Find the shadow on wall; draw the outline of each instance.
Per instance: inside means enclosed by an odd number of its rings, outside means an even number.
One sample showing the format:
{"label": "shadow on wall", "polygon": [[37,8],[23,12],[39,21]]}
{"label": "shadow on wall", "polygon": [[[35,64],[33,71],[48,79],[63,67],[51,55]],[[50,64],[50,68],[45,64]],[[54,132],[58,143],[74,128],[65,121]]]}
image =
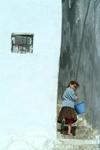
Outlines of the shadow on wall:
{"label": "shadow on wall", "polygon": [[68,68],[71,68],[72,62],[71,63],[70,52],[70,47],[68,46],[67,45],[66,49],[62,54],[62,56],[60,56],[60,67],[61,69],[65,69],[65,68],[68,64]]}

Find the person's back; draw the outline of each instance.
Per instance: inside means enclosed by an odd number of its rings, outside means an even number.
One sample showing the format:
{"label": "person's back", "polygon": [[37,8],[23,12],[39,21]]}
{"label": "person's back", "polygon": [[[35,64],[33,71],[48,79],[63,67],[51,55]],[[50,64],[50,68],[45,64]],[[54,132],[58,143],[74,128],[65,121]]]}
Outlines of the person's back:
{"label": "person's back", "polygon": [[74,102],[77,100],[77,96],[76,98],[75,93],[73,89],[69,87],[67,88],[66,89],[64,93],[62,98],[63,102],[62,103],[62,107],[67,107],[65,106],[69,107],[74,108]]}

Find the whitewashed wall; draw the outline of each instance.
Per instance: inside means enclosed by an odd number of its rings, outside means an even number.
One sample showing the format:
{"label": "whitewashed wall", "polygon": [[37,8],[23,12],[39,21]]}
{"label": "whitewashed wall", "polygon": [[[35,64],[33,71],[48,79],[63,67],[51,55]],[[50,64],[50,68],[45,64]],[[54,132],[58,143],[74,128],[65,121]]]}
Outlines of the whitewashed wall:
{"label": "whitewashed wall", "polygon": [[[33,0],[0,0],[0,137],[10,135],[15,135],[21,137],[31,134],[38,134],[52,138],[56,139],[56,108],[58,77],[58,73],[60,49],[61,27],[61,4],[60,0],[55,1],[53,0],[37,0],[39,1]],[[33,53],[27,54],[17,54],[11,53],[11,33],[34,33]]]}

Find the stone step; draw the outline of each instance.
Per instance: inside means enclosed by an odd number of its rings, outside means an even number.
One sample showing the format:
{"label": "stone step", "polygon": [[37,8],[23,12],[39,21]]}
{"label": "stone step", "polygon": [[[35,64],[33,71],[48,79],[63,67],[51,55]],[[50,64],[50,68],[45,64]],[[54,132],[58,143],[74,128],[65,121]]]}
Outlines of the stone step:
{"label": "stone step", "polygon": [[56,145],[54,149],[58,150],[62,149],[63,150],[67,150],[71,149],[69,150],[73,149],[71,150],[80,149],[78,150],[82,149],[83,150],[88,149],[92,150],[93,148],[93,150],[100,149],[99,146],[100,145],[92,145],[94,144],[90,145],[76,145],[72,146],[74,145],[70,145],[66,144],[68,145]]}
{"label": "stone step", "polygon": [[70,149],[72,148],[67,149],[63,148],[65,149],[60,148],[62,149],[51,149],[54,150],[100,150],[100,148],[94,148],[96,149],[92,148],[86,149],[82,149],[78,148],[80,149],[74,148]]}
{"label": "stone step", "polygon": [[[94,139],[95,138],[93,134],[93,131],[90,129],[85,128],[77,129],[77,127],[72,127],[72,130],[71,131],[73,135],[74,136],[80,139]],[[60,134],[65,136],[66,134],[67,136],[68,127],[65,127],[63,130],[59,129],[57,129],[58,135]]]}
{"label": "stone step", "polygon": [[[93,133],[93,132],[94,131],[89,128],[85,126],[78,126],[72,125],[72,130],[71,131],[73,135],[73,139],[95,139],[95,137]],[[60,126],[62,125],[58,123],[57,126],[58,137],[66,138],[70,137],[68,135],[67,137],[68,125],[65,125],[64,129],[62,131]],[[60,135],[61,133],[61,137]]]}
{"label": "stone step", "polygon": [[82,140],[68,139],[59,139],[59,141],[57,141],[57,144],[55,141],[54,146],[52,150],[72,150],[70,149],[75,150],[100,150],[100,140]]}
{"label": "stone step", "polygon": [[84,128],[86,129],[80,128],[82,129],[76,129],[75,134],[76,139],[77,138],[84,139],[94,139],[95,137],[93,135],[93,131],[90,129]]}
{"label": "stone step", "polygon": [[64,131],[62,131],[62,135],[60,132],[57,132],[57,136],[58,138],[67,139],[84,139],[82,140],[87,139],[95,139],[95,138],[92,134],[91,136],[85,133],[82,133],[78,135],[69,135],[71,136],[67,135],[68,134]]}

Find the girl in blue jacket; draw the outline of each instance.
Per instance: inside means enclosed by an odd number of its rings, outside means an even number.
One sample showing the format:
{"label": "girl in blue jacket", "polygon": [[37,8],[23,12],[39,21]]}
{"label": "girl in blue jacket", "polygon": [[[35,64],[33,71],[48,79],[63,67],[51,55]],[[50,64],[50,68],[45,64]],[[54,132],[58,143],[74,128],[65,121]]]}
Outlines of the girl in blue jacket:
{"label": "girl in blue jacket", "polygon": [[58,117],[58,121],[56,122],[61,123],[61,129],[65,128],[64,127],[64,124],[68,124],[68,135],[72,135],[71,130],[72,123],[76,122],[77,120],[76,112],[75,111],[74,106],[74,102],[80,98],[74,94],[76,93],[74,92],[77,87],[79,87],[79,84],[75,81],[71,81],[65,91],[62,98],[63,102],[62,103],[62,108],[60,112]]}

